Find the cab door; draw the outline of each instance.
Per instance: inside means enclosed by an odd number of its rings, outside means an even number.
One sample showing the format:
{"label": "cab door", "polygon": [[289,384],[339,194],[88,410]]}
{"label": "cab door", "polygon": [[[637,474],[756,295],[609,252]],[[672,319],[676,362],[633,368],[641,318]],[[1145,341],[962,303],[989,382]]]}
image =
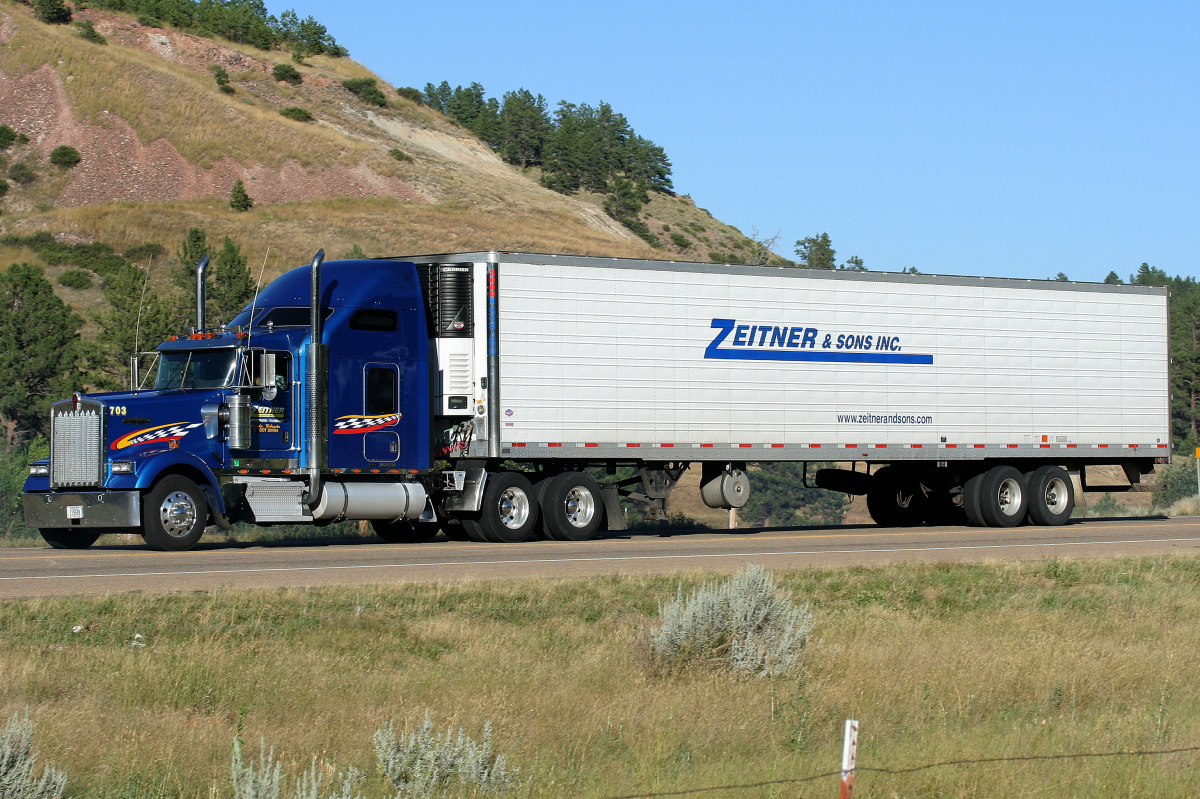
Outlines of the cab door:
{"label": "cab door", "polygon": [[274,367],[261,370],[265,377],[255,377],[272,381],[274,385],[264,385],[261,395],[255,398],[252,407],[252,425],[258,450],[262,451],[263,457],[286,457],[289,451],[295,448],[293,433],[296,393],[293,389],[291,355],[286,351],[267,351],[266,355]]}

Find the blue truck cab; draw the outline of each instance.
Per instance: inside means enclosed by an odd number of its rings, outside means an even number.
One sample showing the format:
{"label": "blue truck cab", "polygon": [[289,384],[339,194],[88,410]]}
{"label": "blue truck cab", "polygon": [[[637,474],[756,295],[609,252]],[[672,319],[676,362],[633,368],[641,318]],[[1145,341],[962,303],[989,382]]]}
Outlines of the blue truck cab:
{"label": "blue truck cab", "polygon": [[[312,264],[288,271],[262,290],[240,314],[219,328],[196,327],[162,342],[143,385],[131,391],[75,395],[51,406],[51,457],[31,466],[23,497],[26,522],[57,548],[86,548],[105,532],[140,533],[153,549],[182,550],[194,547],[207,525],[304,523],[320,525],[346,519],[369,519],[386,539],[410,540],[434,518],[431,503],[430,341],[427,310],[416,265],[388,260],[322,262],[319,256]],[[203,308],[202,266],[198,304]]]}

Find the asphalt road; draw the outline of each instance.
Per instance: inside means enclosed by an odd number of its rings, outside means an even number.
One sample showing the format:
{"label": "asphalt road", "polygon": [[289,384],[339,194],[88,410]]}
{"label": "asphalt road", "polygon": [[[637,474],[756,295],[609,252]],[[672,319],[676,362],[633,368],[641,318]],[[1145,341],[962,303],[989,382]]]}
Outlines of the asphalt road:
{"label": "asphalt road", "polygon": [[154,552],[141,545],[98,547],[78,551],[37,548],[0,549],[0,599],[143,592],[212,590],[218,588],[266,588],[524,578],[580,577],[613,574],[659,574],[700,571],[732,571],[751,561],[769,568],[873,565],[899,561],[968,562],[1112,557],[1121,555],[1200,554],[1200,517],[1076,521],[1061,527],[979,528],[958,527],[885,529],[876,527],[780,528],[735,531],[606,533],[589,542],[532,541],[520,544],[455,543],[439,538],[421,545],[384,544],[365,539],[261,544],[211,543],[185,553]]}

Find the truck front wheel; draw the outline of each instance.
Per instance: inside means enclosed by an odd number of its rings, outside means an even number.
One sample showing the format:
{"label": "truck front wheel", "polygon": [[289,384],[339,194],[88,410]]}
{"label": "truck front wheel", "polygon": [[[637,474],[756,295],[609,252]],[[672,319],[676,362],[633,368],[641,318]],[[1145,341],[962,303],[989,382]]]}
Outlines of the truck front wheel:
{"label": "truck front wheel", "polygon": [[103,531],[94,529],[42,528],[40,532],[44,540],[52,547],[56,549],[84,549],[90,547],[100,536]]}
{"label": "truck front wheel", "polygon": [[152,549],[163,551],[184,551],[192,548],[202,536],[207,522],[208,512],[207,504],[199,487],[189,479],[176,475],[164,478],[146,495],[142,510],[143,524],[143,538]]}

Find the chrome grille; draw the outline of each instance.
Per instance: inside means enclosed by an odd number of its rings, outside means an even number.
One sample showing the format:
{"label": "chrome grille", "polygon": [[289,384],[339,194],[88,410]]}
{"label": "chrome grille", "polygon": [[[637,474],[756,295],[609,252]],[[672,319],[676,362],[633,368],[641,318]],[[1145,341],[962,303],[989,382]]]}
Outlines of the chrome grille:
{"label": "chrome grille", "polygon": [[103,407],[97,403],[77,401],[56,404],[51,411],[51,432],[50,478],[52,487],[100,486],[103,482]]}

